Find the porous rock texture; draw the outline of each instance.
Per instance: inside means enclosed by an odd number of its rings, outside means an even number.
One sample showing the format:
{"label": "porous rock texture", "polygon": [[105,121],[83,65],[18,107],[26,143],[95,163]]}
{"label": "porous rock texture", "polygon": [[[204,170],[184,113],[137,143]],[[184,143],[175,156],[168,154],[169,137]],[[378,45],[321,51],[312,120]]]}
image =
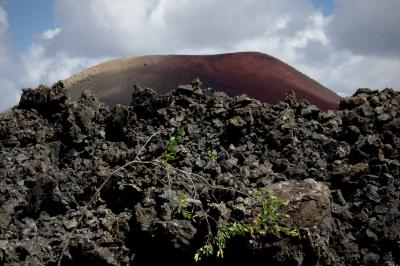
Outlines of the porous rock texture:
{"label": "porous rock texture", "polygon": [[[400,169],[399,155],[400,139],[400,93],[388,89],[379,92],[361,88],[351,97],[343,99],[337,111],[322,112],[314,106],[290,93],[278,105],[271,105],[243,96],[231,97],[212,89],[201,88],[201,82],[195,81],[192,85],[181,86],[167,95],[158,95],[150,89],[134,86],[131,104],[127,106],[118,105],[111,110],[88,91],[77,100],[71,100],[61,82],[50,88],[41,86],[35,90],[25,90],[18,106],[0,116],[0,265],[101,265],[393,265],[400,265],[400,215],[399,211]],[[260,210],[246,205],[247,198],[243,195],[254,189],[266,190],[290,203],[282,209],[291,216],[281,221],[282,225],[299,229],[300,237],[251,236],[233,239],[229,242],[223,259],[210,256],[195,264],[193,254],[205,243],[208,227],[214,230],[219,219],[253,219]],[[186,133],[169,166],[154,162],[161,157],[174,132],[181,127]],[[187,191],[189,208],[196,214],[195,219],[186,219],[173,207],[181,191]],[[103,183],[99,195],[89,202]]]}

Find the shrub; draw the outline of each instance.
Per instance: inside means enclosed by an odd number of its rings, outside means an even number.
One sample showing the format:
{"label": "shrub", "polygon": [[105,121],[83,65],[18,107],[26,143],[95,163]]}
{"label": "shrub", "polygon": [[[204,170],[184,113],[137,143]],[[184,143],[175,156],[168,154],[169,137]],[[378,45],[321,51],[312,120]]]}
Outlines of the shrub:
{"label": "shrub", "polygon": [[224,251],[229,240],[235,237],[249,235],[253,237],[257,235],[261,236],[265,236],[269,234],[272,234],[280,238],[283,234],[287,236],[294,237],[299,235],[298,229],[291,229],[287,227],[280,226],[281,220],[290,216],[279,212],[280,208],[288,204],[288,202],[281,200],[265,191],[257,190],[252,193],[251,201],[260,203],[261,199],[261,210],[257,217],[251,223],[246,223],[243,221],[233,221],[231,222],[223,219],[218,222],[218,230],[215,236],[208,241],[195,253],[194,258],[196,262],[201,260],[205,256],[209,256],[213,254],[216,249],[216,256],[222,258],[224,257]]}

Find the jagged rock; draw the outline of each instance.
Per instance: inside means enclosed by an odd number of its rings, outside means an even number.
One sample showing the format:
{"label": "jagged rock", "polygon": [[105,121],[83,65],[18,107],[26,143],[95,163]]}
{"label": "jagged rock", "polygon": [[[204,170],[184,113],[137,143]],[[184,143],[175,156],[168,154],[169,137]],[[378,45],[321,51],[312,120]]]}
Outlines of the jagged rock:
{"label": "jagged rock", "polygon": [[381,122],[386,122],[390,120],[391,118],[391,116],[389,114],[385,113],[381,114],[377,117],[377,119],[380,123]]}
{"label": "jagged rock", "polygon": [[331,196],[332,194],[333,201],[343,206],[346,205],[346,201],[343,196],[340,189],[335,190],[331,191]]}
{"label": "jagged rock", "polygon": [[76,265],[77,263],[90,265],[97,264],[95,265],[114,266],[119,265],[115,259],[113,253],[108,250],[109,249],[99,247],[91,241],[82,237],[76,238],[71,240],[69,247],[69,253],[70,257],[64,257],[62,261],[62,265]]}
{"label": "jagged rock", "polygon": [[330,192],[329,188],[323,184],[312,179],[306,179],[300,182],[292,180],[273,184],[266,188],[280,199],[286,200],[290,203],[286,208],[287,212],[290,216],[287,222],[290,226],[304,231],[311,248],[313,249],[314,259],[323,264],[335,262],[329,252],[330,246],[330,238],[333,222],[331,213]]}
{"label": "jagged rock", "polygon": [[380,256],[378,254],[372,253],[368,253],[364,255],[363,260],[364,265],[377,265],[379,264]]}
{"label": "jagged rock", "polygon": [[367,103],[367,102],[366,98],[358,94],[356,97],[354,97],[342,98],[340,102],[340,108],[347,109],[352,109],[363,104]]}
{"label": "jagged rock", "polygon": [[[354,96],[342,100],[340,110],[323,112],[291,93],[277,105],[261,103],[244,95],[232,98],[212,89],[203,89],[198,79],[189,86],[181,86],[177,91],[158,96],[153,90],[134,86],[130,106],[117,105],[112,111],[88,91],[76,100],[72,100],[62,84],[25,91],[18,106],[0,115],[0,264],[11,265],[29,264],[54,265],[62,255],[62,265],[82,264],[125,265],[192,265],[194,252],[218,229],[218,219],[254,221],[261,206],[249,206],[251,191],[269,188],[279,197],[290,200],[286,209],[292,217],[281,224],[300,229],[300,238],[246,237],[234,239],[228,244],[224,260],[204,259],[204,265],[242,265],[246,264],[293,265],[400,265],[399,257],[400,181],[400,93],[389,89],[378,91],[359,89]],[[66,252],[60,254],[62,240],[67,233],[72,233]],[[182,128],[186,133],[176,142],[177,134]]]}
{"label": "jagged rock", "polygon": [[320,109],[316,106],[314,105],[310,105],[305,108],[301,110],[301,115],[307,118],[312,119],[310,118],[315,119],[317,118],[319,113],[320,113]]}
{"label": "jagged rock", "polygon": [[190,248],[192,242],[198,230],[192,225],[191,221],[185,220],[173,220],[171,221],[159,222],[157,232],[162,237],[167,237],[168,241],[167,245],[174,249],[179,250]]}
{"label": "jagged rock", "polygon": [[242,127],[247,124],[246,123],[240,116],[236,116],[234,117],[229,120],[229,124],[233,126],[238,128]]}

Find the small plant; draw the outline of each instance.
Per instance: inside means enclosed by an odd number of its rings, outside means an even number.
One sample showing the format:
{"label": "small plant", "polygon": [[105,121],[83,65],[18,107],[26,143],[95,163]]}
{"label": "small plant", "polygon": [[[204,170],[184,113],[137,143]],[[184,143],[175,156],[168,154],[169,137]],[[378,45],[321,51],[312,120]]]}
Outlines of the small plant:
{"label": "small plant", "polygon": [[202,257],[214,254],[214,247],[217,251],[216,256],[222,258],[224,257],[224,251],[226,248],[227,242],[232,238],[238,236],[244,236],[248,234],[254,237],[256,235],[264,236],[270,233],[280,238],[283,234],[292,237],[297,237],[299,234],[298,230],[280,226],[279,223],[283,218],[288,218],[288,215],[279,212],[280,208],[288,204],[288,202],[281,200],[265,191],[254,191],[251,200],[259,203],[261,199],[261,210],[258,216],[250,223],[246,223],[238,221],[232,222],[225,220],[220,220],[218,223],[218,230],[214,238],[208,241],[195,253],[194,258],[196,262],[200,261]]}
{"label": "small plant", "polygon": [[185,132],[184,128],[179,128],[175,130],[174,135],[170,139],[169,143],[167,144],[164,152],[161,156],[162,163],[164,167],[168,166],[170,162],[175,160],[175,153],[176,155],[178,145],[182,144],[183,142],[183,137],[185,136]]}
{"label": "small plant", "polygon": [[193,212],[188,210],[188,201],[189,197],[187,193],[182,191],[178,193],[178,196],[175,208],[174,207],[175,212],[182,215],[185,219],[194,221],[196,217],[196,216]]}
{"label": "small plant", "polygon": [[238,236],[243,236],[248,233],[252,233],[252,229],[250,225],[239,222],[236,222],[230,223],[224,220],[223,220],[219,223],[218,227],[218,231],[214,241],[217,248],[217,252],[216,256],[222,258],[224,257],[224,251],[226,248],[227,242],[232,238]]}
{"label": "small plant", "polygon": [[[278,210],[282,207],[287,205],[288,203],[287,201],[283,201],[272,195],[268,195],[265,199],[262,204],[261,212],[254,221],[254,231],[260,235],[264,236],[269,233],[272,233],[278,237],[281,237],[281,233],[285,234],[285,235],[294,237],[299,235],[298,230],[292,230],[289,228],[278,225],[279,221],[285,218],[289,218],[289,215],[281,213]],[[276,224],[271,227],[271,222]]]}
{"label": "small plant", "polygon": [[[79,218],[78,224],[70,233],[65,235],[61,244],[61,250],[56,264],[61,266],[61,262],[69,246],[72,236],[84,221],[88,211],[96,202],[100,195],[102,190],[112,178],[114,174],[129,166],[138,164],[143,166],[158,180],[172,191],[174,185],[184,186],[185,190],[178,193],[176,200],[173,207],[175,214],[179,214],[185,219],[194,221],[196,216],[193,210],[189,210],[189,199],[198,199],[198,190],[203,186],[198,186],[199,183],[207,186],[213,190],[218,189],[222,189],[240,194],[248,198],[249,207],[259,209],[259,214],[253,220],[248,223],[244,221],[215,220],[204,210],[202,205],[199,206],[202,216],[204,216],[207,223],[208,235],[208,240],[194,255],[195,261],[199,261],[204,257],[213,255],[215,250],[215,255],[220,258],[224,258],[224,252],[229,241],[232,237],[250,235],[251,237],[260,236],[271,234],[281,237],[281,235],[298,236],[298,231],[285,227],[279,226],[280,220],[289,216],[279,212],[279,208],[286,205],[288,203],[278,199],[267,192],[260,190],[256,190],[249,194],[233,188],[220,186],[209,182],[207,179],[200,175],[177,168],[169,163],[176,160],[175,156],[177,152],[178,146],[182,144],[185,133],[184,128],[178,128],[174,132],[160,157],[150,161],[142,161],[139,156],[153,137],[160,133],[157,132],[150,136],[138,152],[133,160],[128,162],[112,171],[96,190],[94,194],[85,205]],[[149,169],[147,169],[148,165],[167,169],[165,177],[169,183],[165,183]],[[216,149],[209,151],[210,159],[215,161],[217,157]],[[215,233],[213,233],[210,222],[211,220],[215,221],[217,227]]]}
{"label": "small plant", "polygon": [[248,233],[252,233],[252,229],[250,225],[239,222],[235,222],[231,223],[225,220],[221,220],[218,224],[218,230],[215,236],[212,240],[207,242],[195,253],[194,258],[196,262],[200,261],[204,256],[211,256],[214,252],[214,247],[217,251],[216,256],[217,257],[223,258],[227,243],[230,239],[236,236],[243,236]]}
{"label": "small plant", "polygon": [[194,256],[194,260],[197,262],[201,260],[203,256],[205,256],[207,257],[213,254],[213,248],[212,244],[207,242],[204,246],[203,246],[196,252]]}
{"label": "small plant", "polygon": [[210,158],[210,160],[215,161],[217,160],[217,155],[218,157],[217,151],[214,149],[210,150],[208,150],[208,154]]}

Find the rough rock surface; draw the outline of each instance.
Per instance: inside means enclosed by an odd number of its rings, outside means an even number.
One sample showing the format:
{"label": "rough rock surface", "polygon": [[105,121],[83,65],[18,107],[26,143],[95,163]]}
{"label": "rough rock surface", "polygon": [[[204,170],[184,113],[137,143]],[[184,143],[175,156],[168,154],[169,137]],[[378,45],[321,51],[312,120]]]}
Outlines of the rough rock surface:
{"label": "rough rock surface", "polygon": [[[335,258],[330,254],[329,247],[329,242],[333,223],[331,211],[331,198],[329,188],[324,184],[313,179],[306,179],[303,181],[291,180],[278,182],[266,187],[266,189],[279,198],[287,201],[290,203],[286,208],[285,212],[290,215],[290,219],[286,223],[292,228],[297,228],[302,231],[305,242],[308,242],[309,246],[303,245],[306,248],[298,259],[300,265],[305,263],[305,259],[310,260],[312,257],[312,264],[319,265],[334,264]],[[312,250],[312,254],[308,253]]]}
{"label": "rough rock surface", "polygon": [[[339,110],[323,112],[290,94],[278,105],[270,105],[242,96],[231,98],[220,92],[200,87],[197,81],[190,86],[182,86],[169,94],[160,96],[150,90],[134,86],[131,104],[127,106],[118,105],[111,110],[87,91],[76,101],[71,100],[62,84],[24,91],[19,106],[6,113],[0,114],[0,265],[56,265],[60,256],[62,265],[194,265],[193,255],[204,242],[207,232],[206,213],[215,220],[222,218],[254,218],[259,210],[246,207],[246,199],[243,195],[254,189],[266,189],[289,202],[286,210],[292,217],[281,222],[300,229],[300,237],[234,239],[228,246],[224,259],[210,258],[202,260],[198,265],[359,265],[400,265],[400,199],[400,163],[399,158],[400,136],[400,93],[388,89],[379,92],[360,88],[353,97],[343,99]],[[164,154],[171,137],[181,127],[186,133],[169,163],[174,167],[166,169],[153,161]],[[188,207],[197,215],[195,220],[184,218],[174,207],[182,190],[189,191]],[[104,184],[96,200],[84,210],[100,185]],[[209,225],[215,230],[215,224],[212,220]],[[137,161],[121,168],[125,163]]]}

